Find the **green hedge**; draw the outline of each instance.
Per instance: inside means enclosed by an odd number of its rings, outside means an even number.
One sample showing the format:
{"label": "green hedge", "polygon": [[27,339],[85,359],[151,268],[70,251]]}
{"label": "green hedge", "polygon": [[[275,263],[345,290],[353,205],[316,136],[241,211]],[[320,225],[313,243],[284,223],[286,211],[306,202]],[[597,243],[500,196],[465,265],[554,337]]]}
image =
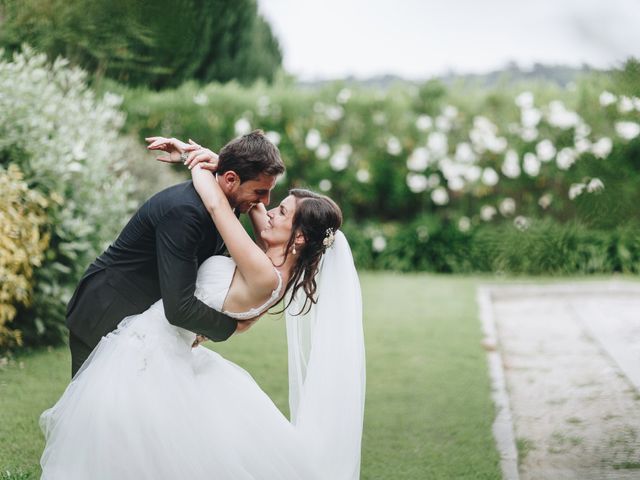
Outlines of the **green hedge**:
{"label": "green hedge", "polygon": [[[318,89],[306,89],[283,83],[270,87],[260,83],[248,89],[235,84],[199,86],[189,83],[177,89],[160,92],[122,89],[128,129],[142,137],[154,134],[191,138],[216,150],[232,138],[253,128],[261,128],[277,141],[287,165],[287,175],[278,188],[276,198],[292,186],[304,185],[325,191],[341,204],[347,217],[359,223],[370,221],[410,221],[429,214],[444,219],[492,223],[511,222],[520,215],[527,220],[549,218],[561,223],[574,220],[597,229],[608,228],[637,218],[640,211],[640,68],[631,60],[623,71],[608,74],[592,73],[565,90],[548,84],[511,85],[485,90],[465,84],[447,88],[433,81],[419,87],[400,84],[385,91],[337,83]],[[635,81],[620,80],[636,70]]]}

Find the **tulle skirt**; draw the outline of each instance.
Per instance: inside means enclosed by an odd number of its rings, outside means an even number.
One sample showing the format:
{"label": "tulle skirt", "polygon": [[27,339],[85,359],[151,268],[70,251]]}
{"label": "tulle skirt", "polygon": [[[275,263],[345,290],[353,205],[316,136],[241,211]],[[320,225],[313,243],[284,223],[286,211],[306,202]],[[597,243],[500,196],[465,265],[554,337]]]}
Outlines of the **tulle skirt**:
{"label": "tulle skirt", "polygon": [[167,323],[160,303],[142,314],[126,318],[116,331],[104,337],[56,404],[41,415],[40,424],[46,438],[46,445],[41,461],[44,480],[235,479],[314,479],[317,475],[295,429],[245,370],[204,347],[191,348],[192,334]]}

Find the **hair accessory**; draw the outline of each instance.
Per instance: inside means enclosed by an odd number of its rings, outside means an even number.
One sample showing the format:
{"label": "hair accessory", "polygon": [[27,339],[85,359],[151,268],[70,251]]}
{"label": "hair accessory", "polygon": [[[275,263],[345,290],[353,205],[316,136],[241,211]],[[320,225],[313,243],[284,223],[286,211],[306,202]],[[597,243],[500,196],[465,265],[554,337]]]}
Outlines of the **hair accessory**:
{"label": "hair accessory", "polygon": [[326,231],[325,237],[322,243],[325,248],[325,250],[333,245],[335,238],[334,234],[334,230],[332,228],[328,228]]}

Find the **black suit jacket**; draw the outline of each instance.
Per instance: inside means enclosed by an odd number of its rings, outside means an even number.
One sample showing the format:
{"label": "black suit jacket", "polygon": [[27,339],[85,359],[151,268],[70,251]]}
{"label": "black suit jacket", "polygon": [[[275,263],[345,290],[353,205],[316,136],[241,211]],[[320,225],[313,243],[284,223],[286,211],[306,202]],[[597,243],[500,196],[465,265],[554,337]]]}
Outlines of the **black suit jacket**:
{"label": "black suit jacket", "polygon": [[146,201],[130,220],[113,244],[88,267],[67,307],[67,325],[71,332],[91,347],[95,347],[102,337],[115,329],[124,317],[142,312],[162,297],[167,320],[172,324],[206,336],[215,341],[223,341],[233,334],[237,326],[236,320],[216,311],[194,297],[197,268],[207,257],[224,252],[224,243],[192,183],[188,181],[163,190]]}

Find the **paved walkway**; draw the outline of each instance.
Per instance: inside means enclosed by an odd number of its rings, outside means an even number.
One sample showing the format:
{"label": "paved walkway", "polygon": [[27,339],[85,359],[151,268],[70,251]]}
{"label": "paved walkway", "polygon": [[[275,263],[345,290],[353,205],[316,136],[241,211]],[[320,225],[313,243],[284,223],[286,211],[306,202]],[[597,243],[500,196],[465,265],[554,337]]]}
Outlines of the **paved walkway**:
{"label": "paved walkway", "polygon": [[[529,480],[592,479],[640,479],[640,284],[613,282],[534,286],[484,286],[479,293],[481,308],[494,381],[496,403],[503,406],[495,430],[503,453],[505,478]],[[508,446],[517,443],[518,457],[516,462]],[[506,395],[500,396],[500,374],[504,383]]]}

